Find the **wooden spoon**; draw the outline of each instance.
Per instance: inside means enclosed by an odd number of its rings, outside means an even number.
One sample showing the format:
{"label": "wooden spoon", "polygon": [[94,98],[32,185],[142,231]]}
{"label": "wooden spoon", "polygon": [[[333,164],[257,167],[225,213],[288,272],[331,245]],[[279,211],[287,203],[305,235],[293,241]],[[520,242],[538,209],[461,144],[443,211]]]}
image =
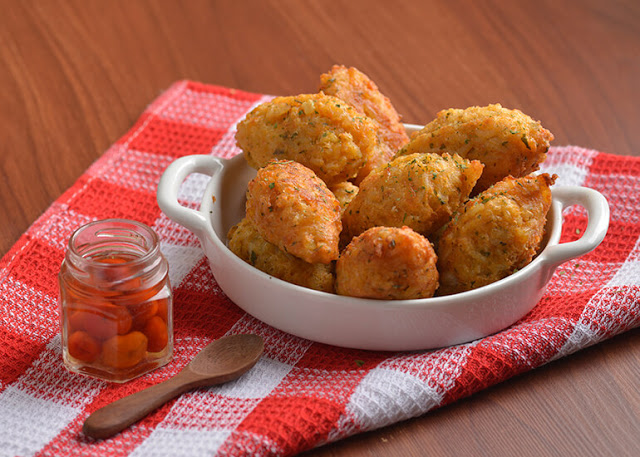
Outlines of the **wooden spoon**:
{"label": "wooden spoon", "polygon": [[83,433],[88,436],[101,439],[110,437],[136,422],[166,402],[187,391],[199,387],[216,385],[236,379],[255,365],[263,352],[264,344],[262,338],[256,335],[243,334],[227,336],[212,342],[199,352],[194,359],[175,376],[163,382],[120,399],[92,413],[86,420],[83,426]]}

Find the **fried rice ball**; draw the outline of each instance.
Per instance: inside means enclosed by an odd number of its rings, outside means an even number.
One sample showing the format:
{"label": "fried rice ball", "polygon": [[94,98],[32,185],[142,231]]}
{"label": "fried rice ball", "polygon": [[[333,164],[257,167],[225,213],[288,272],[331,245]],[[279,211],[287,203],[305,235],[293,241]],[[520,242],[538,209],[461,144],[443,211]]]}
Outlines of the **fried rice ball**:
{"label": "fried rice ball", "polygon": [[338,258],[340,233],[342,228],[340,206],[339,202],[323,181],[311,170],[297,162],[277,160],[258,170],[256,177],[249,182],[247,191],[246,216],[256,227],[263,238],[281,249],[310,263],[329,263]]}
{"label": "fried rice ball", "polygon": [[414,299],[432,297],[438,286],[438,272],[436,268],[437,257],[430,242],[425,238],[408,227],[397,228],[393,227],[375,227],[366,231],[352,241],[342,253],[336,264],[336,292],[341,295],[379,299]]}
{"label": "fried rice ball", "polygon": [[257,228],[245,217],[241,222],[231,229],[228,234],[229,248],[241,259],[264,272],[285,281],[305,287],[330,293],[334,293],[334,277],[332,264],[308,263],[299,258],[285,252],[261,237]]}
{"label": "fried rice ball", "polygon": [[448,221],[456,210],[468,197],[482,171],[482,163],[464,159],[457,155],[451,156],[447,154],[413,154],[396,158],[392,162],[375,170],[362,182],[358,193],[348,206],[343,216],[344,237],[348,240],[370,228],[377,226],[398,227],[407,226],[426,237],[436,231]]}
{"label": "fried rice ball", "polygon": [[378,137],[379,125],[338,98],[320,93],[276,98],[255,108],[237,125],[236,144],[241,148],[248,163],[252,167],[258,169],[275,159],[286,159],[298,161],[312,170],[330,186],[356,177],[359,171],[369,159],[381,154],[382,144]]}
{"label": "fried rice ball", "polygon": [[323,93],[337,97],[378,123],[380,127],[379,134],[382,141],[386,147],[382,149],[382,154],[369,158],[364,166],[360,171],[357,178],[358,183],[375,168],[388,162],[400,148],[408,143],[409,139],[400,116],[388,98],[381,93],[377,85],[366,75],[354,67],[349,67],[334,65],[329,72],[321,75],[319,88]]}
{"label": "fried rice ball", "polygon": [[457,213],[444,230],[437,245],[438,263],[441,283],[439,294],[446,295],[474,289],[494,282],[506,277],[530,263],[538,251],[545,231],[546,218],[552,199],[550,187],[556,179],[555,175],[542,174],[538,176],[531,175],[519,178],[508,177],[467,202]]}
{"label": "fried rice ball", "polygon": [[358,193],[359,189],[356,185],[348,181],[346,181],[331,187],[330,189],[340,203],[341,212],[342,214],[348,205]]}
{"label": "fried rice ball", "polygon": [[415,134],[409,143],[399,151],[397,155],[405,155],[420,152],[440,153],[445,152],[452,154],[456,153],[465,158],[479,160],[485,167],[482,175],[478,181],[474,194],[481,192],[507,176],[520,177],[525,176],[539,169],[539,165],[546,159],[546,153],[553,138],[552,134],[529,116],[516,109],[505,109],[499,103],[483,107],[471,107],[464,109],[450,109],[439,112],[436,119]]}

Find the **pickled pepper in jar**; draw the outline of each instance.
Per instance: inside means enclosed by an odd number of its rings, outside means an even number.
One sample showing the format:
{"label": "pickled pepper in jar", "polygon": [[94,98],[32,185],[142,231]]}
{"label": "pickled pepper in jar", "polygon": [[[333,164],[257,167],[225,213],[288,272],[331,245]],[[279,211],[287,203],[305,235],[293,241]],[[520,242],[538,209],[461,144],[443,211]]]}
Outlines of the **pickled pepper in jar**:
{"label": "pickled pepper in jar", "polygon": [[121,219],[108,219],[89,223],[79,228],[71,236],[59,275],[63,359],[66,367],[71,371],[115,382],[125,382],[169,362],[173,354],[172,295],[168,273],[168,263],[160,251],[158,236],[151,228],[139,222]]}

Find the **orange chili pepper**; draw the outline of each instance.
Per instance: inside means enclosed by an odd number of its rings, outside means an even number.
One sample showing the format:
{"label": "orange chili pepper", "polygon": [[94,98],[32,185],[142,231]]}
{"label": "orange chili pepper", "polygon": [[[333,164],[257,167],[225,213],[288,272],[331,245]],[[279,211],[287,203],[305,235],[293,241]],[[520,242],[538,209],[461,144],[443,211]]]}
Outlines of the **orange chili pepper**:
{"label": "orange chili pepper", "polygon": [[144,359],[147,350],[148,340],[144,334],[138,331],[134,331],[123,335],[116,335],[104,342],[102,349],[102,360],[104,364],[119,369],[126,368],[130,368],[136,365]]}
{"label": "orange chili pepper", "polygon": [[147,323],[144,328],[144,333],[148,339],[148,350],[151,352],[158,352],[162,350],[167,346],[168,340],[168,331],[167,326],[163,319],[158,316],[153,316]]}
{"label": "orange chili pepper", "polygon": [[168,321],[168,315],[169,299],[165,298],[163,299],[157,300],[158,308],[157,307],[157,312],[156,314],[163,319],[166,324]]}
{"label": "orange chili pepper", "polygon": [[105,340],[117,334],[124,334],[130,331],[132,326],[132,318],[126,307],[114,305],[108,302],[104,302],[99,305],[94,305],[83,307],[75,306],[73,311],[69,319],[69,326],[73,326],[74,329],[81,329],[85,331],[95,338]]}
{"label": "orange chili pepper", "polygon": [[134,304],[127,305],[127,308],[132,317],[133,321],[132,327],[138,330],[142,330],[147,322],[157,313],[158,308],[158,304],[156,300]]}
{"label": "orange chili pepper", "polygon": [[69,310],[69,316],[67,322],[67,332],[70,334],[74,332],[79,330],[83,330],[83,321],[84,313],[80,311]]}
{"label": "orange chili pepper", "polygon": [[69,354],[76,359],[89,363],[95,361],[100,354],[101,348],[97,340],[93,338],[85,331],[79,330],[70,334],[67,345]]}

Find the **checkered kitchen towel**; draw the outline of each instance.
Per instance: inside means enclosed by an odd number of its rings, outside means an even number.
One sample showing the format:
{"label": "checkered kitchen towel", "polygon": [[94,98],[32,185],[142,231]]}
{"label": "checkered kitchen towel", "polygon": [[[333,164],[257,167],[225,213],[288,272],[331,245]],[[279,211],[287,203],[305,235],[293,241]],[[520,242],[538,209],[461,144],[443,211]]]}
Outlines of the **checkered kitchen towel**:
{"label": "checkered kitchen towel", "polygon": [[[177,157],[192,154],[211,154],[228,157],[238,153],[234,143],[235,125],[251,108],[270,97],[185,81],[176,83],[148,107],[133,128],[115,144],[37,220],[0,262],[0,456],[60,455],[177,456],[224,455],[289,455],[344,437],[417,416],[637,326],[640,322],[640,158],[616,156],[571,146],[551,148],[544,169],[561,175],[558,185],[571,184],[595,188],[606,196],[612,208],[610,232],[594,252],[559,266],[542,301],[522,320],[500,333],[467,344],[431,351],[404,353],[385,353],[343,349],[307,341],[267,326],[237,308],[216,285],[195,235],[163,216],[156,203],[156,187],[163,170]],[[162,239],[162,249],[170,263],[175,295],[175,360],[170,364],[122,386],[67,373],[62,364],[58,318],[56,277],[71,231],[89,221],[111,217],[133,218],[153,226]],[[226,334],[244,332],[259,333],[266,341],[266,354],[246,376],[227,385],[188,392],[114,438],[97,442],[82,435],[80,426],[89,414],[105,404],[174,375],[207,343]],[[567,211],[562,241],[576,240],[586,225],[585,211],[575,207]],[[179,201],[197,208],[206,183],[194,175],[184,184]]]}

